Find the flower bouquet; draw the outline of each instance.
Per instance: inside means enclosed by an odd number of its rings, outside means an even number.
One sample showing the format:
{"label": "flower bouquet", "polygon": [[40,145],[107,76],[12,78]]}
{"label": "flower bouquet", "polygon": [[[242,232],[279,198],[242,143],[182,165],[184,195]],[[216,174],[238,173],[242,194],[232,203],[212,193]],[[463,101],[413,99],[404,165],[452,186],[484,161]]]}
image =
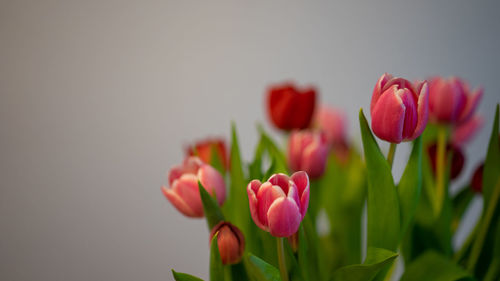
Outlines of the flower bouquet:
{"label": "flower bouquet", "polygon": [[[401,259],[405,265],[401,280],[500,280],[500,157],[498,104],[484,161],[457,194],[450,193],[450,184],[460,173],[465,160],[461,149],[482,125],[482,117],[474,113],[483,93],[482,88],[472,91],[462,79],[435,77],[426,81],[413,82],[384,73],[375,85],[370,106],[371,125],[361,109],[359,115],[363,153],[346,138],[345,119],[340,111],[317,103],[317,91],[313,88],[300,88],[290,83],[274,86],[266,94],[269,118],[287,140],[286,148],[281,148],[260,126],[257,131],[260,135],[252,161],[248,163],[241,159],[236,127],[232,125],[230,151],[226,150],[225,140],[207,139],[188,148],[185,161],[168,172],[168,186],[162,186],[163,194],[186,217],[205,217],[211,236],[203,238],[210,242],[210,281],[251,280],[301,280],[305,281],[330,280],[389,280],[394,272],[396,259]],[[484,203],[482,215],[466,241],[455,250],[452,246],[452,240],[467,208],[475,196],[481,196]],[[397,145],[402,142],[412,142],[412,148],[399,183],[394,180],[392,165]],[[197,277],[172,270],[174,278],[179,281],[202,280]],[[386,157],[382,152],[375,136],[391,145]]]}

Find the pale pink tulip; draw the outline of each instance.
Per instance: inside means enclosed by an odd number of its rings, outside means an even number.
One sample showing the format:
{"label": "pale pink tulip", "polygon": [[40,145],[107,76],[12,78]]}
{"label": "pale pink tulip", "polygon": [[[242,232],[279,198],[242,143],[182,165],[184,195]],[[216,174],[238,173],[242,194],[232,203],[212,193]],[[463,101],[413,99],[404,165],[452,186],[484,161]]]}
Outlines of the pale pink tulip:
{"label": "pale pink tulip", "polygon": [[483,93],[483,89],[479,88],[473,91],[469,91],[469,86],[462,79],[455,77],[445,79],[441,77],[435,77],[429,80],[429,103],[430,117],[431,121],[436,123],[456,125],[468,121],[473,115],[478,105]]}
{"label": "pale pink tulip", "polygon": [[374,88],[370,107],[372,128],[375,135],[382,139],[392,143],[399,143],[403,141],[409,141],[414,139],[421,135],[427,123],[428,117],[428,87],[426,81],[413,84],[406,79],[394,77],[386,72],[377,82]]}
{"label": "pale pink tulip", "polygon": [[198,180],[203,186],[210,194],[215,195],[220,206],[224,202],[226,195],[226,189],[224,180],[220,173],[211,166],[203,162],[197,157],[189,157],[184,160],[182,165],[175,166],[170,170],[168,178],[170,188],[162,186],[162,191],[166,197],[180,212],[189,217],[203,217],[204,213],[198,186]]}
{"label": "pale pink tulip", "polygon": [[258,180],[254,180],[249,183],[247,189],[251,214],[255,224],[265,231],[270,232],[271,235],[278,237],[288,237],[296,233],[303,218],[307,210],[309,202],[309,179],[306,172],[302,171],[294,173],[290,178],[284,174],[275,174],[271,176],[267,182],[262,183]]}
{"label": "pale pink tulip", "polygon": [[294,171],[305,171],[312,178],[319,178],[324,172],[328,155],[329,147],[325,134],[320,132],[310,131],[293,131],[290,137],[288,147],[288,157],[289,167]]}

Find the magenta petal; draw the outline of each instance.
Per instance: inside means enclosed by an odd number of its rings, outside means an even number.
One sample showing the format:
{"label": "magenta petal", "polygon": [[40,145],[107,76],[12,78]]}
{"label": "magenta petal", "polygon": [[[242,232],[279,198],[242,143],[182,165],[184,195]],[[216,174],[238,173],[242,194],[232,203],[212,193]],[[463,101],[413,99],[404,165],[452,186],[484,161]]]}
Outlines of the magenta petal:
{"label": "magenta petal", "polygon": [[257,193],[259,189],[262,184],[259,180],[253,180],[248,184],[247,188],[247,192],[249,201],[249,205],[252,218],[257,226],[266,231],[270,231],[269,230],[266,225],[262,222],[260,220],[258,212],[258,204]]}
{"label": "magenta petal", "polygon": [[400,143],[402,140],[403,126],[404,122],[405,108],[403,102],[400,97],[396,94],[397,86],[393,86],[385,92],[379,99],[372,112],[372,130],[378,137],[389,142],[396,143]]}
{"label": "magenta petal", "polygon": [[284,194],[287,194],[288,193],[289,183],[289,178],[287,175],[280,173],[279,173],[271,176],[268,181],[269,182],[273,185],[275,185],[279,186],[283,190]]}
{"label": "magenta petal", "polygon": [[424,83],[419,86],[418,88],[420,89],[419,93],[418,102],[418,110],[417,108],[418,119],[416,127],[412,135],[408,140],[412,140],[416,138],[421,135],[427,125],[429,113],[429,91],[428,84],[424,82]]}
{"label": "magenta petal", "polygon": [[456,127],[452,134],[452,135],[451,139],[453,144],[459,147],[460,147],[469,141],[477,132],[482,126],[483,122],[483,118],[481,116],[475,115],[474,117]]}
{"label": "magenta petal", "polygon": [[465,107],[461,114],[459,118],[459,123],[461,123],[465,122],[471,118],[475,111],[482,97],[483,93],[483,89],[479,88],[471,95],[467,97],[467,101],[465,105]]}
{"label": "magenta petal", "polygon": [[206,164],[202,164],[198,171],[198,177],[201,183],[211,195],[215,190],[216,198],[220,206],[225,201],[226,195],[226,189],[225,182],[222,176],[216,169],[211,166]]}
{"label": "magenta petal", "polygon": [[257,207],[259,221],[264,225],[268,226],[267,215],[268,210],[275,200],[281,197],[286,197],[286,195],[280,187],[276,185],[272,185],[270,182],[266,182],[262,184],[257,194],[257,203],[258,209]]}
{"label": "magenta petal", "polygon": [[370,108],[370,109],[372,113],[375,106],[375,105],[382,94],[383,92],[383,90],[382,90],[386,83],[391,79],[392,79],[392,75],[388,74],[389,73],[384,73],[379,79],[377,82],[373,91]]}
{"label": "magenta petal", "polygon": [[309,202],[310,186],[309,182],[309,178],[306,172],[302,171],[300,171],[295,173],[291,176],[291,180],[295,183],[298,189],[300,199],[301,203],[300,206],[300,211],[303,219],[308,208]]}
{"label": "magenta petal", "polygon": [[298,230],[301,220],[301,215],[298,207],[295,201],[289,198],[282,197],[278,199],[271,205],[267,214],[267,218],[269,223],[269,227],[271,235],[278,237],[287,237],[292,235]]}

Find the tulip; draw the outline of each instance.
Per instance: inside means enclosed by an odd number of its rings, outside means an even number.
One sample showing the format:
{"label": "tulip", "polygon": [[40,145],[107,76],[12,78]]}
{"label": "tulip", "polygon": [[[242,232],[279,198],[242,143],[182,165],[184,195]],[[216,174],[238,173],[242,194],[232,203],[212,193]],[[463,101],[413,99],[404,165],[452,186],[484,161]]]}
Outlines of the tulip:
{"label": "tulip", "polygon": [[294,171],[305,171],[312,178],[319,178],[324,172],[326,164],[329,148],[325,134],[319,132],[307,131],[293,131],[290,136],[288,148],[288,160],[290,168]]}
{"label": "tulip", "polygon": [[473,175],[472,179],[470,183],[472,190],[478,193],[482,193],[482,185],[483,175],[484,163],[481,163],[476,169]]}
{"label": "tulip", "polygon": [[226,189],[224,180],[220,173],[211,166],[203,162],[197,157],[187,157],[182,165],[175,166],[170,170],[168,178],[170,189],[162,185],[162,191],[166,197],[180,212],[189,217],[203,217],[204,213],[198,186],[198,180],[210,195],[214,193],[220,206],[224,202],[226,195]]}
{"label": "tulip", "polygon": [[402,78],[398,78],[386,73],[380,77],[374,88],[370,107],[372,120],[372,128],[375,135],[382,139],[392,143],[398,143],[415,139],[422,133],[427,123],[428,117],[428,87],[426,81],[413,84],[407,80]]}
{"label": "tulip", "polygon": [[[456,179],[460,174],[463,168],[465,162],[465,158],[461,148],[457,146],[452,143],[448,143],[446,146],[446,154],[451,153],[451,161],[450,180]],[[437,163],[437,143],[433,142],[427,149],[433,173],[436,175]]]}
{"label": "tulip", "polygon": [[278,128],[283,130],[304,129],[310,125],[314,111],[316,99],[316,90],[312,87],[301,89],[297,88],[294,84],[290,83],[271,87],[268,91],[267,97],[268,113],[273,124]]}
{"label": "tulip", "polygon": [[471,92],[466,82],[456,77],[445,79],[441,77],[435,77],[429,80],[429,103],[430,117],[431,121],[436,123],[456,125],[465,122],[470,119],[473,115],[483,94],[483,89],[479,88]]}
{"label": "tulip", "polygon": [[193,145],[188,147],[186,150],[188,156],[195,156],[195,153],[204,163],[211,163],[212,159],[212,151],[216,152],[218,157],[222,162],[225,169],[229,169],[229,161],[226,146],[224,139],[220,138],[208,138],[197,142]]}
{"label": "tulip", "polygon": [[462,146],[473,138],[482,126],[483,122],[483,118],[476,114],[475,116],[464,122],[460,124],[455,127],[452,133],[451,140],[454,145],[458,146]]}
{"label": "tulip", "polygon": [[267,182],[262,183],[258,180],[254,180],[249,183],[247,189],[251,214],[255,224],[265,231],[276,237],[288,237],[296,233],[303,218],[307,210],[309,202],[309,179],[307,173],[303,171],[295,172],[290,178],[284,174],[275,174],[271,176]]}
{"label": "tulip", "polygon": [[228,222],[220,222],[211,230],[210,237],[210,242],[216,234],[217,236],[217,242],[221,259],[223,264],[225,265],[238,263],[241,259],[245,248],[245,241],[244,237],[242,233],[237,227],[232,224]]}
{"label": "tulip", "polygon": [[344,113],[336,109],[326,106],[321,106],[315,115],[314,122],[316,127],[320,129],[325,135],[327,140],[330,145],[334,146],[338,144],[344,144],[346,137],[346,119]]}

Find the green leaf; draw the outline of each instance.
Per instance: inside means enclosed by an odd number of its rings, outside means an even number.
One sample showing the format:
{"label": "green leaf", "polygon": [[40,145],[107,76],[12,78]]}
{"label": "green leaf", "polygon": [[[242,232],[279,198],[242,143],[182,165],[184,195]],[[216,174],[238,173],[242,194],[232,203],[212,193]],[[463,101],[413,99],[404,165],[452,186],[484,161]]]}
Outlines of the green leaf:
{"label": "green leaf", "polygon": [[494,122],[491,134],[483,172],[483,192],[485,204],[485,211],[491,203],[491,198],[496,184],[500,175],[500,155],[499,132],[499,105],[497,105]]}
{"label": "green leaf", "polygon": [[288,173],[288,164],[285,155],[274,142],[270,136],[268,136],[262,127],[258,128],[261,134],[261,138],[263,139],[265,147],[267,150],[272,161],[273,158],[276,162],[275,167],[276,172],[281,173]]}
{"label": "green leaf", "polygon": [[385,249],[375,248],[368,248],[367,256],[363,264],[348,265],[339,269],[333,274],[332,281],[367,281],[371,280],[383,269],[390,265],[394,261],[398,254],[391,251]]}
{"label": "green leaf", "polygon": [[[303,225],[301,225],[299,229],[299,240],[298,259],[299,265],[301,269],[304,281],[309,281],[313,274],[315,270],[314,263],[311,262],[314,261],[310,258],[311,254],[310,255],[311,250],[309,246],[308,247],[308,242],[306,238]],[[316,280],[318,279],[313,279]]]}
{"label": "green leaf", "polygon": [[417,207],[421,192],[422,180],[422,140],[419,136],[414,142],[413,148],[406,167],[398,186],[398,192],[401,211],[401,235],[403,236],[413,219]]}
{"label": "green leaf", "polygon": [[414,262],[408,265],[400,281],[419,281],[423,280],[430,281],[446,281],[465,280],[473,280],[469,273],[450,260],[434,251],[427,251],[416,259]]}
{"label": "green leaf", "polygon": [[250,253],[246,259],[245,257],[245,263],[247,267],[247,271],[253,281],[281,281],[280,273],[277,268],[269,264],[263,260],[251,254]]}
{"label": "green leaf", "polygon": [[458,227],[463,215],[468,208],[474,197],[474,193],[471,188],[471,187],[467,185],[467,186],[463,187],[460,192],[455,195],[452,200],[453,212],[452,228],[454,232],[455,232]]}
{"label": "green leaf", "polygon": [[217,146],[216,144],[212,144],[210,148],[211,150],[210,156],[211,154],[210,165],[212,166],[216,169],[223,175],[225,175],[226,169],[226,168],[223,161],[220,157]]}
{"label": "green leaf", "polygon": [[224,273],[224,269],[220,255],[218,245],[217,236],[218,238],[218,233],[213,236],[211,243],[210,258],[210,280],[213,281],[224,281],[225,277]]}
{"label": "green leaf", "polygon": [[367,246],[370,247],[382,248],[394,251],[397,247],[400,235],[400,210],[397,191],[395,187],[390,167],[387,161],[382,154],[378,145],[370,129],[362,110],[360,110],[359,117],[362,138],[367,169],[368,188],[367,215],[368,219],[367,226]]}
{"label": "green leaf", "polygon": [[172,269],[172,273],[176,281],[203,281],[203,280],[197,277],[193,276],[189,274],[177,272]]}
{"label": "green leaf", "polygon": [[202,203],[203,204],[204,214],[206,218],[209,231],[217,224],[222,221],[224,221],[224,217],[215,198],[210,195],[202,185],[201,182],[198,182],[199,190]]}

